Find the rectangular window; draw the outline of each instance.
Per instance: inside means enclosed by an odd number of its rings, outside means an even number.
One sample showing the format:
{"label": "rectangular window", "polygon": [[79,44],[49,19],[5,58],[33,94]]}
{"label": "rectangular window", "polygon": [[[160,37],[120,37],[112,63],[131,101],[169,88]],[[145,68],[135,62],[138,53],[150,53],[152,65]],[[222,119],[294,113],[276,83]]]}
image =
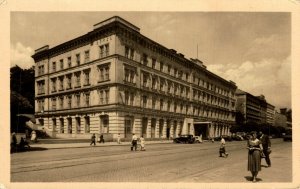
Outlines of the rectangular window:
{"label": "rectangular window", "polygon": [[105,90],[105,101],[107,105],[109,102],[109,90]]}
{"label": "rectangular window", "polygon": [[125,57],[129,58],[129,57],[130,51],[129,53],[130,49],[128,46],[125,46]]}
{"label": "rectangular window", "polygon": [[130,59],[132,59],[133,61],[134,57],[134,50],[135,49],[131,48],[130,55]]}
{"label": "rectangular window", "polygon": [[163,110],[163,99],[160,99],[160,110]]}
{"label": "rectangular window", "polygon": [[64,88],[64,78],[63,77],[59,77],[59,90],[63,90]]}
{"label": "rectangular window", "polygon": [[37,83],[38,89],[38,94],[44,94],[45,92],[45,82],[43,79],[42,81],[38,81]]}
{"label": "rectangular window", "polygon": [[160,62],[160,71],[163,72],[164,64],[163,62]]}
{"label": "rectangular window", "polygon": [[84,80],[84,85],[90,85],[90,70],[86,70],[85,72],[84,70],[85,82]]}
{"label": "rectangular window", "polygon": [[110,65],[108,64],[104,64],[106,65],[100,65],[98,66],[99,78],[99,82],[108,81],[110,78],[110,73],[109,75],[110,69]]}
{"label": "rectangular window", "polygon": [[52,64],[52,68],[54,69],[52,69],[54,73],[56,70],[56,62],[53,62]]}
{"label": "rectangular window", "polygon": [[177,72],[178,72],[176,68],[174,70],[174,77],[177,77]]}
{"label": "rectangular window", "polygon": [[80,61],[81,63],[80,58],[80,54],[76,54],[76,64],[79,65],[80,65]]}
{"label": "rectangular window", "polygon": [[81,87],[81,74],[82,73],[78,72],[76,74],[75,72],[76,80],[76,87]]}
{"label": "rectangular window", "polygon": [[59,100],[60,108],[61,109],[65,108],[64,107],[64,97],[60,97],[60,102]]}
{"label": "rectangular window", "polygon": [[72,107],[72,96],[68,96],[68,108],[71,109]]}
{"label": "rectangular window", "polygon": [[143,107],[143,108],[147,108],[147,96],[143,95],[145,96],[142,96],[143,102],[142,100],[143,105],[142,103]]}
{"label": "rectangular window", "polygon": [[152,68],[155,69],[156,65],[156,59],[154,58],[152,58]]}
{"label": "rectangular window", "polygon": [[105,57],[109,55],[109,44],[105,44],[107,45],[102,45],[98,48],[100,48],[100,58],[101,58]]}
{"label": "rectangular window", "polygon": [[105,55],[108,56],[109,56],[109,44],[106,44],[105,47]]}
{"label": "rectangular window", "polygon": [[156,90],[156,82],[157,84],[156,80],[158,80],[156,78],[152,78],[152,89]]}
{"label": "rectangular window", "polygon": [[163,91],[164,85],[164,80],[160,79],[160,91]]}
{"label": "rectangular window", "polygon": [[171,103],[172,102],[168,101],[167,106],[167,111],[170,111]]}
{"label": "rectangular window", "polygon": [[90,117],[86,116],[85,118],[84,116],[85,122],[85,133],[90,133]]}
{"label": "rectangular window", "polygon": [[52,110],[56,110],[56,98],[53,98],[52,101]]}
{"label": "rectangular window", "polygon": [[105,78],[104,78],[106,81],[109,80],[109,67],[105,67],[104,70],[105,68]]}
{"label": "rectangular window", "polygon": [[134,104],[134,93],[132,93],[134,92],[130,93],[130,105],[133,106]]}
{"label": "rectangular window", "polygon": [[100,95],[99,102],[102,106],[104,103],[104,93],[103,95],[104,92],[103,91],[99,91],[99,97]]}
{"label": "rectangular window", "polygon": [[79,107],[80,107],[80,94],[76,94],[76,106]]}
{"label": "rectangular window", "polygon": [[168,74],[172,73],[171,72],[171,67],[172,66],[168,65]]}
{"label": "rectangular window", "polygon": [[60,69],[62,70],[64,67],[64,63],[62,58],[60,61]]}
{"label": "rectangular window", "polygon": [[72,61],[70,56],[69,58],[68,56],[68,67],[70,68],[72,66],[72,62],[70,61]]}
{"label": "rectangular window", "polygon": [[127,91],[123,92],[125,93],[125,105],[128,105],[129,103],[129,92]]}
{"label": "rectangular window", "polygon": [[85,58],[84,56],[85,60],[85,64],[86,63],[90,61],[90,51],[88,50],[86,51],[85,52]]}
{"label": "rectangular window", "polygon": [[148,58],[147,54],[143,54],[142,57],[141,61],[143,65],[147,66],[148,64]]}
{"label": "rectangular window", "polygon": [[152,97],[152,109],[155,109],[156,107],[156,98],[154,97]]}
{"label": "rectangular window", "polygon": [[148,87],[148,74],[144,73],[143,74],[143,79],[142,83],[143,81],[142,86],[144,87]]}
{"label": "rectangular window", "polygon": [[85,95],[85,104],[87,107],[90,106],[90,95],[91,94],[87,93]]}
{"label": "rectangular window", "polygon": [[52,92],[56,92],[56,78],[55,78],[53,79],[52,80]]}
{"label": "rectangular window", "polygon": [[71,89],[72,87],[72,75],[70,74],[68,75],[67,76],[67,89]]}

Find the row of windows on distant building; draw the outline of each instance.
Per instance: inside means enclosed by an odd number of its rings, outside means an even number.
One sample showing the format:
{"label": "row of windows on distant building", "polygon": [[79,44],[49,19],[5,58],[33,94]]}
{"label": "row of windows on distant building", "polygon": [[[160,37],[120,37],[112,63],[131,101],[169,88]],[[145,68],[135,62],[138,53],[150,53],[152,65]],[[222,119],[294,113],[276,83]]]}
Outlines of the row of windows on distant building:
{"label": "row of windows on distant building", "polygon": [[[196,76],[193,76],[193,84],[194,84],[207,89],[213,91],[218,94],[226,96],[234,96],[234,91],[229,92],[229,90],[224,89],[206,81]],[[189,82],[189,77],[190,77],[189,73],[185,73],[174,67],[174,68],[169,64],[167,64],[167,70],[165,65],[161,60],[159,68],[161,72],[164,72],[172,76]],[[151,66],[153,69],[157,69],[158,65],[156,58],[152,58],[151,65],[148,62],[148,55],[144,53],[141,57],[141,63],[147,66]],[[135,79],[134,78],[136,73],[134,73],[136,69],[125,69],[125,81],[129,82],[134,83]],[[101,58],[109,55],[109,44],[99,46],[100,51],[99,56]],[[125,46],[125,57],[130,59],[134,59],[134,55],[135,51],[134,49],[127,46]],[[149,76],[146,71],[144,74],[145,76],[143,80],[143,87],[149,86],[148,81]],[[88,50],[84,52],[84,62],[90,62],[90,51]],[[38,68],[38,75],[44,74],[44,65],[40,65]],[[79,65],[81,64],[81,57],[79,52],[76,56],[76,64]],[[52,70],[54,73],[57,69],[56,62],[52,62]],[[71,56],[67,58],[68,62],[68,67],[72,67],[72,60]],[[58,62],[60,62],[60,69],[64,69],[64,60],[62,59]],[[78,82],[80,82],[80,74],[77,73],[76,80]],[[152,80],[152,85],[156,86],[156,82],[155,78],[153,82]],[[104,77],[103,74],[99,77]],[[183,76],[183,75],[185,75],[185,80]],[[105,73],[108,74],[108,72]],[[72,84],[67,84],[70,85]]]}
{"label": "row of windows on distant building", "polygon": [[[162,61],[158,62],[156,58],[151,58],[151,61],[149,61],[149,58],[147,54],[143,53],[141,57],[140,62],[144,65],[150,67],[154,69],[159,69],[159,71],[166,73],[176,78],[189,82],[190,74],[187,72],[185,73],[178,68],[170,66],[172,65],[170,64],[166,64]],[[234,95],[234,91],[229,92],[229,90],[223,89],[223,88],[206,81],[203,79],[194,75],[193,78],[193,84],[203,87],[209,90],[211,90],[217,93],[225,96],[229,96],[233,97]],[[128,46],[125,46],[125,57],[129,58],[130,59],[134,59],[134,53],[135,53],[134,49]]]}
{"label": "row of windows on distant building", "polygon": [[[80,88],[82,85],[82,74],[84,78],[83,82],[83,86],[88,86],[91,84],[90,81],[90,75],[91,69],[89,68],[81,71],[77,71],[73,73],[69,73],[65,75],[60,76],[53,78],[49,79],[51,80],[51,90],[52,94],[54,92],[66,90],[74,88]],[[107,64],[103,64],[98,66],[98,82],[102,82],[111,80],[110,79],[110,73],[109,75],[110,69],[110,65],[109,63]],[[40,80],[38,82],[37,80],[38,93],[36,94],[45,94],[45,82],[44,80]],[[75,81],[71,81],[74,77]],[[57,82],[58,84],[58,89],[57,86]]]}
{"label": "row of windows on distant building", "polygon": [[[91,106],[90,97],[90,92],[87,92],[83,93],[76,93],[72,95],[63,95],[56,97],[51,98],[51,110],[55,110],[60,109],[58,110],[69,109],[74,108],[87,107]],[[104,105],[109,104],[109,88],[105,88],[107,89],[99,89],[98,92],[99,105]],[[37,100],[38,109],[37,111],[39,112],[44,111],[45,102],[44,99],[40,99],[42,100]]]}
{"label": "row of windows on distant building", "polygon": [[[73,66],[78,66],[82,64],[82,63],[86,63],[90,62],[90,52],[91,51],[88,50],[84,51],[84,60],[82,61],[80,52],[75,55],[75,65],[72,65],[72,56],[67,57],[67,62],[66,66],[63,58],[58,61],[54,61],[51,63],[51,67],[50,72],[55,72],[59,70],[62,70],[66,68],[70,68]],[[103,58],[104,57],[109,56],[109,44],[107,44],[99,46],[99,58]],[[38,76],[44,74],[44,65],[40,65],[39,67],[38,65]]]}
{"label": "row of windows on distant building", "polygon": [[[142,93],[141,97],[141,108],[151,108],[155,110],[158,110],[171,112],[184,114],[188,114],[192,113],[192,115],[197,116],[204,116],[214,118],[220,118],[224,119],[228,118],[230,114],[229,111],[219,109],[206,106],[201,106],[193,105],[193,112],[191,112],[191,107],[189,104],[181,103],[175,100],[165,99],[154,96],[144,95]],[[84,93],[78,93],[71,95],[64,95],[57,97],[51,98],[51,105],[50,103],[51,110],[59,110],[75,108],[88,107],[91,105],[90,96],[90,92]],[[109,98],[109,88],[98,90],[99,100],[98,105],[104,105],[109,104],[110,99]],[[124,104],[127,105],[135,106],[135,98],[137,98],[136,94],[133,92],[125,90],[124,95]],[[37,101],[38,107],[38,112],[44,111],[44,107],[45,103],[43,99]],[[151,97],[151,104],[148,103]]]}

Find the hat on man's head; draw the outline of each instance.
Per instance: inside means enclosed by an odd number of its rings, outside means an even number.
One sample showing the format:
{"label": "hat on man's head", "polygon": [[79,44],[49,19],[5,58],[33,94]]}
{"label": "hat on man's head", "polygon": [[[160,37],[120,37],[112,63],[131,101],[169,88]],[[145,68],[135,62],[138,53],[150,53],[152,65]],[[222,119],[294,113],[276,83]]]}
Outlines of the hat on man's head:
{"label": "hat on man's head", "polygon": [[253,135],[258,133],[255,131],[251,131],[250,134]]}

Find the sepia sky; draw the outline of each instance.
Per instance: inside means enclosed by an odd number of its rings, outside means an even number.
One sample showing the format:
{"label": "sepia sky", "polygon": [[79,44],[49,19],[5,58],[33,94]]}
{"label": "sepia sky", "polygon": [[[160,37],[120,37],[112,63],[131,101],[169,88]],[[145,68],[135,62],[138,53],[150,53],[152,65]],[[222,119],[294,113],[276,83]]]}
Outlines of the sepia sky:
{"label": "sepia sky", "polygon": [[49,44],[50,48],[66,41],[87,33],[93,29],[93,25],[115,15],[119,16],[135,25],[141,29],[141,34],[155,41],[168,48],[174,49],[178,52],[184,54],[186,58],[197,58],[197,45],[198,47],[198,59],[204,62],[208,70],[222,77],[227,80],[231,80],[235,82],[239,88],[256,96],[263,94],[268,102],[276,106],[276,108],[291,107],[291,17],[289,13],[269,13],[207,12],[11,12],[11,66],[18,65],[23,68],[28,68],[35,64],[31,57],[35,49]]}

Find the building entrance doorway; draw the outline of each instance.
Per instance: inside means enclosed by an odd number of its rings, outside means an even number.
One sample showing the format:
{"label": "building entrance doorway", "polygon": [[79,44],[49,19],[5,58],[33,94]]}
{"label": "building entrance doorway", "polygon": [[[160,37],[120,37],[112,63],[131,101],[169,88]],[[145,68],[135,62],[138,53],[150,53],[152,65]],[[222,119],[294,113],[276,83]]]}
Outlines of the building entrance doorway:
{"label": "building entrance doorway", "polygon": [[209,122],[205,122],[201,123],[201,122],[199,123],[194,123],[194,126],[195,136],[198,136],[202,135],[202,139],[208,139],[209,135],[209,130],[208,128],[211,123]]}
{"label": "building entrance doorway", "polygon": [[171,128],[170,124],[170,120],[167,120],[167,124],[166,133],[166,138],[168,138],[169,140],[170,136],[170,126]]}

